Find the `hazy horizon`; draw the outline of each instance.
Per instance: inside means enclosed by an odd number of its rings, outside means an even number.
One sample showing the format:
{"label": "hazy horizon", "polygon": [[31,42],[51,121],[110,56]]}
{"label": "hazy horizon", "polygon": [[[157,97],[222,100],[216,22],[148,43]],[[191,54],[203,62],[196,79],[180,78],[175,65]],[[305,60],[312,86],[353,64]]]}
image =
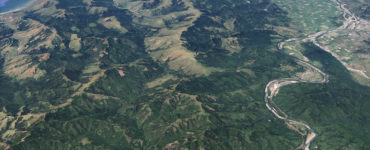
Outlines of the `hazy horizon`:
{"label": "hazy horizon", "polygon": [[0,0],[0,13],[7,12],[15,9],[20,8],[24,6],[30,2],[32,0],[10,0],[12,1],[6,0]]}

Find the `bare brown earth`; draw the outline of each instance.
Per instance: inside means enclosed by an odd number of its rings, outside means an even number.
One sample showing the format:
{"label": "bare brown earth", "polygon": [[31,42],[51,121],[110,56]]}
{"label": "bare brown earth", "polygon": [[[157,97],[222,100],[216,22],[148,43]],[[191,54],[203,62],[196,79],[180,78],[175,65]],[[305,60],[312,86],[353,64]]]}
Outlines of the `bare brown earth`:
{"label": "bare brown earth", "polygon": [[[14,80],[33,79],[37,79],[41,77],[46,73],[38,67],[40,63],[46,61],[50,58],[50,53],[40,53],[40,47],[49,48],[54,48],[53,42],[61,40],[61,39],[56,30],[45,25],[37,21],[30,19],[22,20],[23,12],[0,15],[0,22],[15,30],[15,34],[8,38],[1,40],[5,43],[1,48],[1,57],[4,58],[4,64],[3,66],[5,74],[14,79]],[[74,84],[73,89],[75,90],[73,94],[61,104],[57,105],[52,105],[47,102],[39,102],[48,107],[48,109],[39,113],[34,113],[22,114],[23,108],[20,109],[16,116],[8,115],[7,111],[4,107],[0,112],[0,149],[9,149],[9,146],[7,142],[11,141],[17,143],[23,142],[25,138],[30,135],[28,128],[44,120],[46,114],[67,106],[72,102],[74,97],[84,94],[91,96],[98,100],[108,98],[104,95],[93,95],[90,93],[85,93],[86,89],[100,78],[104,76],[106,70],[102,70],[98,67],[99,63],[97,58],[97,62],[93,63],[83,70],[89,82],[83,83],[70,80],[67,76],[63,76],[63,79]],[[41,16],[64,17],[65,11],[60,9],[56,9],[55,5],[58,3],[54,0],[38,0],[38,3],[29,7],[25,8],[25,12],[31,10],[40,15]],[[68,46],[77,51],[81,49],[81,40],[76,33],[76,35],[71,35],[72,42]],[[10,39],[12,38],[18,40],[18,45],[12,46]],[[20,24],[25,24],[25,27],[22,31],[18,30]],[[95,49],[95,53],[101,53],[101,50]],[[118,99],[113,97],[108,97],[111,99]],[[83,143],[89,142],[86,139]],[[59,70],[63,70],[63,68],[59,68]],[[100,59],[99,55],[96,56]],[[78,30],[77,28],[73,30]]]}
{"label": "bare brown earth", "polygon": [[[15,138],[20,138],[19,142],[23,142],[26,137],[30,135],[29,134],[25,129],[39,122],[43,120],[46,114],[47,113],[40,113],[36,114],[30,113],[25,115],[21,115],[23,111],[22,107],[16,116],[7,115],[6,112],[7,112],[5,108],[3,108],[3,109],[0,113],[0,131],[6,131],[1,134],[0,139],[0,148],[9,149],[9,145],[6,142],[15,140]],[[22,126],[25,128],[24,129],[20,129],[15,127],[17,126]]]}
{"label": "bare brown earth", "polygon": [[112,17],[107,17],[99,20],[98,23],[99,23],[106,27],[106,28],[113,29],[114,29],[122,33],[126,33],[127,31],[127,29],[121,26],[120,22],[117,20],[115,16],[110,16]]}
{"label": "bare brown earth", "polygon": [[[2,47],[1,48],[2,50],[0,54],[5,60],[4,65],[4,69],[5,73],[11,77],[18,79],[23,79],[30,78],[37,79],[44,75],[46,72],[38,68],[38,65],[42,62],[48,60],[51,54],[45,53],[34,55],[30,55],[30,53],[34,53],[35,51],[39,51],[40,47],[50,48],[53,47],[52,42],[54,40],[58,40],[59,36],[57,34],[56,30],[48,27],[34,20],[20,20],[16,17],[10,16],[0,16],[0,22],[6,22],[6,24],[14,29],[17,29],[20,23],[24,23],[28,25],[27,29],[22,31],[17,31],[11,38],[18,39],[18,46],[13,46],[9,43]],[[10,39],[8,38],[1,41],[7,43]],[[31,61],[36,57],[39,61],[37,62]],[[31,45],[27,43],[35,43]]]}
{"label": "bare brown earth", "polygon": [[56,8],[56,4],[58,4],[59,3],[55,0],[37,0],[35,3],[35,5],[33,5],[25,9],[35,11],[35,13],[41,16],[50,16],[58,18],[64,18],[66,13],[65,10]]}
{"label": "bare brown earth", "polygon": [[[31,126],[41,121],[43,121],[46,114],[46,112],[35,114],[31,113],[23,115],[21,115],[23,110],[22,108],[16,117],[10,115],[6,115],[6,110],[4,107],[0,114],[0,131],[5,131],[0,138],[3,143],[0,143],[0,145],[3,145],[2,148],[8,149],[10,147],[4,142],[9,141],[13,141],[17,138],[21,137],[21,140],[17,142],[22,142],[26,137],[30,135],[26,129]],[[76,83],[76,90],[64,103],[57,105],[49,105],[50,112],[52,112],[69,105],[72,103],[74,97],[84,94],[88,96],[92,97],[97,100],[107,99],[107,98],[115,100],[121,100],[121,99],[109,96],[101,95],[97,94],[87,93],[85,91],[89,86],[105,75],[105,70],[101,70],[93,75],[89,77],[89,81],[86,83],[73,82]],[[25,128],[20,129],[15,126],[22,126]],[[67,81],[71,81],[67,77],[63,77]],[[7,125],[10,124],[10,126]]]}
{"label": "bare brown earth", "polygon": [[[115,0],[116,5],[121,8],[130,10],[135,15],[134,22],[147,26],[151,26],[153,29],[153,36],[147,37],[145,41],[146,48],[154,60],[159,61],[163,63],[167,62],[170,68],[177,71],[182,71],[187,74],[200,76],[201,75],[208,75],[212,72],[219,71],[219,69],[206,66],[200,63],[195,59],[196,53],[188,50],[183,45],[184,41],[180,39],[182,33],[192,26],[195,20],[201,16],[201,12],[195,8],[190,0],[182,0],[178,2],[184,4],[184,9],[164,14],[157,13],[164,9],[174,7],[179,7],[175,4],[172,4],[173,1],[169,0],[162,0],[159,5],[154,8],[148,9],[143,7],[143,3],[154,3],[151,1],[138,1],[132,2],[128,0]],[[176,21],[178,17],[182,17],[186,15],[186,19],[182,19],[182,21]],[[165,22],[170,22],[175,20],[175,24],[166,25]]]}

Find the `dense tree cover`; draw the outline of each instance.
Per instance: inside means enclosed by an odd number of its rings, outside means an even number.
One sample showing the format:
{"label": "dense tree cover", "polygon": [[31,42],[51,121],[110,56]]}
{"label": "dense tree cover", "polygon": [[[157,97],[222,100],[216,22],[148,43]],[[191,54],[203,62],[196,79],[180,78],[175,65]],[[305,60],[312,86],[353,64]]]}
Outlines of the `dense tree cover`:
{"label": "dense tree cover", "polygon": [[[266,24],[287,27],[290,21],[286,13],[271,1],[214,0],[210,1],[197,0],[193,1],[196,8],[202,11],[202,15],[181,37],[186,48],[197,53],[196,59],[204,65],[220,69],[209,76],[193,76],[170,70],[166,63],[162,64],[152,59],[145,49],[144,38],[150,34],[151,28],[133,23],[130,12],[114,6],[113,0],[92,0],[92,6],[108,8],[102,14],[91,14],[83,0],[59,0],[56,7],[67,12],[65,18],[56,18],[31,12],[26,14],[25,19],[33,19],[57,30],[61,39],[55,40],[53,48],[39,48],[43,51],[51,54],[50,59],[40,64],[40,68],[46,71],[47,75],[37,80],[23,80],[19,82],[11,79],[4,74],[0,75],[0,107],[6,107],[9,114],[15,115],[21,107],[25,105],[23,113],[48,112],[44,120],[29,128],[30,134],[22,143],[9,143],[13,149],[159,149],[167,148],[212,149],[295,149],[303,138],[297,133],[287,128],[283,121],[276,119],[266,108],[263,100],[265,86],[271,80],[284,77],[290,77],[304,69],[295,63],[293,58],[277,51],[276,46],[278,42],[285,38],[270,28],[265,27]],[[324,71],[330,73],[330,83],[323,85],[302,84],[285,87],[276,99],[277,103],[293,117],[306,121],[318,131],[319,137],[314,144],[324,149],[338,149],[343,147],[365,149],[367,138],[359,139],[369,133],[369,128],[364,127],[368,122],[368,89],[355,83],[343,66],[332,57],[307,43],[305,54],[312,60],[322,62]],[[97,24],[100,18],[115,16],[122,26],[129,31],[124,34]],[[222,45],[222,39],[235,37],[242,50],[232,53]],[[92,83],[79,95],[72,96],[76,91],[76,83],[87,84],[101,70],[104,75]],[[77,34],[81,39],[81,50],[77,52],[69,48],[71,34]],[[153,88],[148,88],[147,83],[169,74],[177,76]],[[55,105],[62,104],[70,98],[74,99],[68,106],[51,111],[45,103]],[[229,19],[235,19],[233,30],[227,29],[224,24]],[[149,9],[159,5],[159,0],[144,6]],[[163,9],[164,14],[182,9]],[[87,68],[98,68],[98,71],[86,72]],[[185,5],[177,0],[173,0],[175,5]],[[224,30],[209,30],[209,26]],[[28,27],[21,24],[19,30]],[[282,69],[283,66],[292,69]],[[342,143],[337,146],[332,143]]]}
{"label": "dense tree cover", "polygon": [[370,98],[370,88],[359,84],[353,80],[350,74],[341,63],[328,53],[325,52],[311,43],[305,43],[305,56],[306,56],[313,61],[320,61],[323,65],[322,70],[329,74],[329,82],[323,85],[301,84],[284,87],[276,98],[277,103],[293,118],[297,118],[305,121],[312,125],[313,129],[317,131],[319,136],[313,145],[317,145],[321,149],[331,149],[334,147],[340,147],[344,149],[368,149],[369,147],[366,143],[370,140],[368,136],[370,132],[370,129],[365,125],[369,124],[370,110],[368,109],[370,105],[369,96]]}

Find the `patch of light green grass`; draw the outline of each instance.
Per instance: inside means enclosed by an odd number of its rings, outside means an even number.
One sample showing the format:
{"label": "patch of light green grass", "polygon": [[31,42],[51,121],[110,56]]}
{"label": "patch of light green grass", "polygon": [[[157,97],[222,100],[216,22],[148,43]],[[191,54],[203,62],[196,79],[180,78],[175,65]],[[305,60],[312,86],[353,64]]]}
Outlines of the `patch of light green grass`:
{"label": "patch of light green grass", "polygon": [[303,34],[311,34],[320,31],[335,28],[338,26],[334,23],[335,19],[341,16],[341,11],[337,8],[337,4],[335,2],[328,0],[277,0],[274,2],[284,10],[288,12],[288,17],[292,18],[292,25]]}

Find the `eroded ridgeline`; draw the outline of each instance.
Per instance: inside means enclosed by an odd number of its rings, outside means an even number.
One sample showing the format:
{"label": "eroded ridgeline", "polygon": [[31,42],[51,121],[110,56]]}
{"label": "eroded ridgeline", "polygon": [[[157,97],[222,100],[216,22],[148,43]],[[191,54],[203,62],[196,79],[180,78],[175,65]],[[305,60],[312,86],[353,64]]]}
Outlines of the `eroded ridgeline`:
{"label": "eroded ridgeline", "polygon": [[146,51],[150,54],[153,59],[162,63],[168,63],[169,67],[174,70],[183,72],[190,75],[209,75],[212,71],[216,71],[217,68],[207,67],[200,63],[195,58],[195,52],[190,51],[182,45],[185,42],[180,39],[182,33],[192,26],[194,22],[201,16],[201,12],[193,6],[193,3],[189,0],[175,0],[143,1],[115,0],[115,4],[120,8],[129,10],[134,16],[134,23],[142,25],[151,28],[150,34],[145,38]]}

